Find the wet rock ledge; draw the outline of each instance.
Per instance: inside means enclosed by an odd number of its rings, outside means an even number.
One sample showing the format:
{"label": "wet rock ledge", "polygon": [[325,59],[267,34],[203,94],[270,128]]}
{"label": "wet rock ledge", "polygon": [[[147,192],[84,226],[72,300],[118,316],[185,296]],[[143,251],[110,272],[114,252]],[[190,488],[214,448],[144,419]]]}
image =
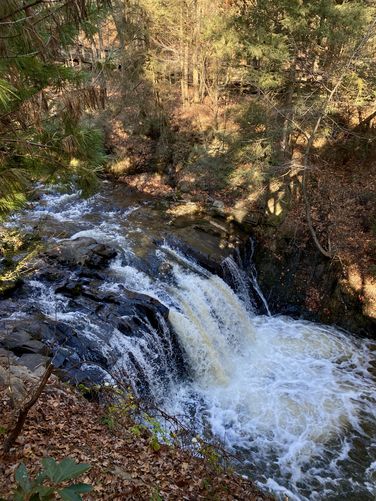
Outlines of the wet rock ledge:
{"label": "wet rock ledge", "polygon": [[[74,240],[64,240],[46,250],[32,266],[38,270],[30,278],[34,285],[37,281],[45,301],[54,300],[56,292],[63,303],[68,306],[70,312],[93,318],[100,327],[99,335],[105,343],[115,328],[125,336],[139,337],[143,336],[142,321],[148,322],[160,333],[162,329],[160,324],[167,321],[168,309],[154,298],[122,288],[116,293],[104,290],[102,286],[107,276],[109,262],[117,255],[118,250],[90,238],[79,238]],[[59,305],[50,304],[50,312],[48,316],[37,307],[38,302],[31,300],[35,290],[28,279],[16,289],[11,297],[0,302],[0,346],[2,356],[26,367],[37,376],[49,359],[53,356],[53,363],[60,372],[61,377],[77,383],[86,382],[94,383],[102,381],[121,355],[115,351],[106,355],[97,339],[92,340],[87,336],[80,335],[79,323],[76,327],[60,318]],[[183,368],[183,363],[178,344],[175,345],[175,356]],[[140,376],[139,385],[143,383]]]}

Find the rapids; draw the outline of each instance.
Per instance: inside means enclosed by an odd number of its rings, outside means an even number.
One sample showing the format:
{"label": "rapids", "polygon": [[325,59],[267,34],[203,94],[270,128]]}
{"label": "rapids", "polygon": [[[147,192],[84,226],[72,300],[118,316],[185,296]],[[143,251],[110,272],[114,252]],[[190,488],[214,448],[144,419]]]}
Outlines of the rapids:
{"label": "rapids", "polygon": [[[69,300],[46,283],[31,277],[27,285],[32,292],[29,301],[48,318],[61,320],[97,345],[98,349],[108,360],[112,357],[114,370],[123,369],[135,382],[135,392],[142,393],[143,384],[161,406],[204,434],[210,432],[241,457],[240,473],[250,476],[261,488],[269,489],[281,498],[319,500],[370,500],[376,498],[376,425],[375,352],[371,341],[360,339],[331,327],[269,314],[267,302],[257,284],[256,273],[251,262],[247,263],[247,274],[235,255],[224,257],[222,278],[204,268],[191,257],[167,241],[154,242],[161,234],[149,201],[136,199],[133,203],[111,197],[111,190],[106,190],[87,200],[80,199],[79,195],[45,191],[40,201],[10,219],[6,225],[31,232],[37,225],[48,243],[59,242],[64,237],[73,240],[86,236],[113,246],[119,251],[117,257],[112,260],[100,285],[102,291],[121,295],[124,288],[155,298],[168,309],[168,319],[158,318],[157,326],[146,318],[138,318],[143,336],[125,336],[116,328],[110,329],[94,313],[73,309]],[[181,372],[174,350],[175,338],[183,355],[185,370]],[[19,316],[27,315],[20,304]]]}

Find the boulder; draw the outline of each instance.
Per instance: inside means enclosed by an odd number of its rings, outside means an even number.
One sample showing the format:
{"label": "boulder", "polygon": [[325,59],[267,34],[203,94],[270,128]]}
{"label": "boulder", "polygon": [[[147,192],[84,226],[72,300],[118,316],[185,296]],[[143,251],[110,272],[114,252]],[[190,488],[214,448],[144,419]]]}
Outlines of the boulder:
{"label": "boulder", "polygon": [[46,354],[48,350],[44,344],[36,339],[32,339],[31,335],[27,332],[22,330],[23,331],[13,331],[0,341],[0,344],[8,350],[18,355],[25,353],[33,353]]}
{"label": "boulder", "polygon": [[107,266],[110,260],[117,256],[117,252],[114,248],[102,243],[98,243],[95,239],[87,237],[80,237],[73,240],[63,240],[57,245],[47,250],[46,253],[47,258],[63,265],[72,266],[82,266],[90,268],[101,268]]}
{"label": "boulder", "polygon": [[224,202],[223,202],[219,200],[214,200],[213,205],[212,203],[213,207],[213,208],[220,209],[220,210],[224,210],[225,206]]}
{"label": "boulder", "polygon": [[78,297],[80,294],[82,290],[82,281],[78,280],[73,280],[67,279],[69,280],[64,280],[55,290],[56,293],[60,293],[70,297]]}
{"label": "boulder", "polygon": [[0,365],[4,365],[3,366],[8,364],[8,361],[11,362],[16,360],[15,355],[10,351],[0,347]]}
{"label": "boulder", "polygon": [[31,354],[24,354],[18,359],[18,363],[26,367],[31,371],[33,372],[37,371],[37,369],[46,367],[48,361],[50,360],[49,357],[34,353]]}
{"label": "boulder", "polygon": [[183,193],[190,193],[192,190],[192,183],[190,182],[185,181],[181,181],[178,185],[178,189]]}
{"label": "boulder", "polygon": [[1,345],[7,349],[12,351],[15,349],[24,346],[26,342],[27,343],[31,341],[31,336],[27,332],[23,331],[19,332],[13,332],[9,334],[8,334],[0,341]]}
{"label": "boulder", "polygon": [[46,355],[48,352],[48,348],[41,342],[35,339],[30,340],[32,341],[27,342],[21,347],[24,352],[31,353]]}
{"label": "boulder", "polygon": [[32,372],[25,366],[20,365],[15,359],[11,357],[6,359],[6,364],[4,364],[2,359],[0,356],[0,388],[6,388],[14,404],[18,407],[24,402],[27,395],[26,383],[37,384],[39,373]]}
{"label": "boulder", "polygon": [[6,388],[11,395],[14,403],[19,404],[25,399],[26,395],[26,389],[23,380],[19,377],[14,376],[10,368],[0,366],[0,388]]}

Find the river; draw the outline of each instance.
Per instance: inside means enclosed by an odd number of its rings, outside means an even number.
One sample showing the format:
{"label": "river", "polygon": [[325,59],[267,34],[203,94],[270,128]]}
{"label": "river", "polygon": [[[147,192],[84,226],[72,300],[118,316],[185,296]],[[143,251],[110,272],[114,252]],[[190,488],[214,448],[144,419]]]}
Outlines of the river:
{"label": "river", "polygon": [[[115,371],[122,370],[128,374],[136,392],[140,394],[145,390],[169,413],[178,416],[190,426],[195,426],[198,433],[215,435],[230,450],[242,457],[240,471],[277,496],[300,500],[373,500],[376,496],[376,427],[375,346],[369,341],[331,327],[268,313],[266,301],[257,285],[256,275],[251,262],[241,266],[235,255],[223,254],[222,278],[206,268],[171,240],[165,238],[170,218],[151,200],[114,193],[110,185],[104,185],[103,190],[85,201],[76,193],[64,194],[51,190],[44,191],[39,201],[10,219],[6,225],[26,231],[39,230],[48,246],[89,237],[112,247],[118,252],[104,272],[95,278],[96,291],[121,297],[125,290],[145,295],[164,307],[168,313],[156,312],[156,321],[136,312],[132,320],[137,327],[137,335],[125,335],[113,320],[109,323],[102,315],[56,289],[56,285],[37,276],[28,277],[24,294],[13,299],[17,306],[6,315],[2,309],[3,321],[27,321],[31,314],[65,325],[80,335]],[[121,311],[117,316],[130,325],[130,314]],[[82,371],[91,371],[90,356],[81,367]],[[76,271],[71,269],[69,278],[74,279]]]}

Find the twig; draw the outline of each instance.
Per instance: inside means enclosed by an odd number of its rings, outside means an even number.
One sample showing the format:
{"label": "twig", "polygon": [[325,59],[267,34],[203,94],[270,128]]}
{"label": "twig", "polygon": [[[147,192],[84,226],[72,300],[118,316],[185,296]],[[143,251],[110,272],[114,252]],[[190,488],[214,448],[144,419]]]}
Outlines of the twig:
{"label": "twig", "polygon": [[38,387],[27,403],[21,408],[19,412],[17,421],[14,427],[10,432],[4,442],[3,450],[6,455],[10,450],[16,441],[22,430],[27,417],[30,410],[35,405],[42,393],[53,371],[53,367],[52,363],[49,363],[40,382]]}

